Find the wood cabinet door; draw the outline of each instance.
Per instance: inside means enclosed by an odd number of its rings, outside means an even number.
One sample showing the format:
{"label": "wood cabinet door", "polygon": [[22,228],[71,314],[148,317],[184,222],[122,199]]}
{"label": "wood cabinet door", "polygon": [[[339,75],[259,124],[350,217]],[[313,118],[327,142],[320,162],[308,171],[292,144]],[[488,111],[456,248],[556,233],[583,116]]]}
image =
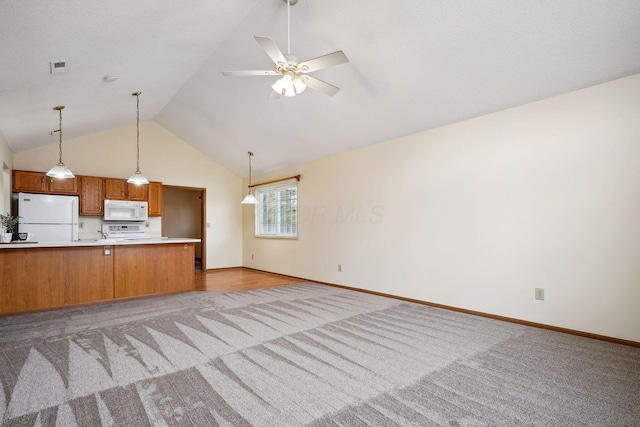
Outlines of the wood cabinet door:
{"label": "wood cabinet door", "polygon": [[127,199],[134,201],[148,201],[148,185],[144,184],[145,185],[139,185],[127,183],[127,190],[128,194]]}
{"label": "wood cabinet door", "polygon": [[81,179],[80,208],[80,215],[103,215],[104,203],[104,178],[96,177],[83,176]]}
{"label": "wood cabinet door", "polygon": [[126,187],[127,183],[126,180],[110,178],[105,178],[105,199],[112,200],[126,200]]}
{"label": "wood cabinet door", "polygon": [[118,298],[152,294],[177,292],[194,290],[194,243],[175,243],[171,244],[125,245],[113,246],[114,258],[114,297]]}
{"label": "wood cabinet door", "polygon": [[56,194],[71,194],[75,195],[79,194],[78,189],[78,177],[61,179],[47,177],[48,183],[48,189],[49,193]]}
{"label": "wood cabinet door", "polygon": [[47,192],[47,178],[45,173],[41,172],[33,172],[29,171],[13,170],[12,174],[13,190],[15,192],[28,192],[43,193]]}
{"label": "wood cabinet door", "polygon": [[114,292],[113,283],[114,272],[113,267],[113,257],[104,255],[103,246],[97,247],[70,247],[48,248],[10,249],[0,250],[0,313],[8,313],[40,309],[103,300],[113,299]]}
{"label": "wood cabinet door", "polygon": [[151,217],[158,217],[162,215],[163,201],[163,192],[162,183],[158,182],[150,182],[148,186],[148,215]]}

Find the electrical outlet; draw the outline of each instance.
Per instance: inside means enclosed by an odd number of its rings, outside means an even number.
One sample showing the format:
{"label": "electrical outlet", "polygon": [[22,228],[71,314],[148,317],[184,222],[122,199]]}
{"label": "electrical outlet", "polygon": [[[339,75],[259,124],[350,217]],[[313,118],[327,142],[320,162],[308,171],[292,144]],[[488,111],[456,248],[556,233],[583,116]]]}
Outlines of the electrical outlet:
{"label": "electrical outlet", "polygon": [[84,222],[79,222],[79,229],[84,229]]}
{"label": "electrical outlet", "polygon": [[338,264],[338,268],[337,266],[338,272],[340,272],[342,271],[342,267],[341,264]]}
{"label": "electrical outlet", "polygon": [[544,289],[542,288],[535,288],[535,299],[538,300],[544,300]]}
{"label": "electrical outlet", "polygon": [[150,222],[148,221],[145,222],[145,227],[148,228],[150,227]]}
{"label": "electrical outlet", "polygon": [[252,261],[254,259],[254,255],[252,252],[251,257]]}

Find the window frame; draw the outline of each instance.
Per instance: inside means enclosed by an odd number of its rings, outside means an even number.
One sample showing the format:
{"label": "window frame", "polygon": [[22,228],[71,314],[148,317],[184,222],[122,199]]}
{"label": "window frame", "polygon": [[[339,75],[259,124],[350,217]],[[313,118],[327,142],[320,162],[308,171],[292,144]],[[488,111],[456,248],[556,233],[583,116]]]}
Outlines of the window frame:
{"label": "window frame", "polygon": [[[293,180],[274,184],[268,184],[255,187],[254,190],[255,196],[258,202],[255,206],[254,221],[255,219],[254,230],[254,237],[270,239],[284,239],[293,240],[298,239],[298,206],[297,202],[298,196],[298,180]],[[265,230],[265,224],[263,216],[264,199],[267,194],[275,194],[276,198],[281,197],[281,194],[288,189],[295,189],[295,206],[288,212],[293,214],[293,218],[288,222],[279,221],[272,225],[280,230],[273,232],[269,232]],[[281,230],[287,226],[292,227],[296,230],[290,233]],[[279,209],[276,214],[279,216],[286,215],[287,211],[283,212]],[[282,205],[282,198],[279,206],[275,201],[275,208]]]}

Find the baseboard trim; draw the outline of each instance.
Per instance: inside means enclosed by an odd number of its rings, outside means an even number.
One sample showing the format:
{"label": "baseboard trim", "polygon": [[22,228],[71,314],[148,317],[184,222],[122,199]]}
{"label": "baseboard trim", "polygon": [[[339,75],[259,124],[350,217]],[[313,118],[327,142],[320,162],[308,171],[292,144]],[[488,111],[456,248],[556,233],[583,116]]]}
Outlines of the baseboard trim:
{"label": "baseboard trim", "polygon": [[303,280],[334,287],[376,295],[419,304],[448,310],[502,321],[564,333],[583,337],[603,341],[640,348],[640,342],[602,335],[566,328],[534,322],[503,316],[487,313],[451,306],[384,293],[373,291],[347,286],[304,278],[280,274],[248,267],[241,267],[246,269],[288,277],[299,280]]}
{"label": "baseboard trim", "polygon": [[227,267],[215,268],[207,269],[202,271],[203,273],[210,272],[226,271],[233,270],[246,269],[244,268],[251,269],[246,267],[241,266],[237,266],[235,267]]}

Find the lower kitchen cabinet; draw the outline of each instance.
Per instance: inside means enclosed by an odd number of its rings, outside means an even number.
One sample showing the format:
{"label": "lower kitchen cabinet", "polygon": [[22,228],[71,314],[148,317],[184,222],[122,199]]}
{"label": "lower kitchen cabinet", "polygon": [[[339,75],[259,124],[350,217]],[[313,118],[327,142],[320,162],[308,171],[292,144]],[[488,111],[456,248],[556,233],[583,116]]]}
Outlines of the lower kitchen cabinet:
{"label": "lower kitchen cabinet", "polygon": [[187,291],[194,289],[194,243],[168,243],[133,245],[46,247],[0,249],[0,314],[23,312],[126,297]]}
{"label": "lower kitchen cabinet", "polygon": [[14,249],[0,249],[0,313],[7,313],[34,310],[110,299],[114,297],[113,282],[113,265],[111,257],[103,256],[103,246],[92,247],[44,248]]}
{"label": "lower kitchen cabinet", "polygon": [[192,290],[194,286],[194,243],[189,243],[179,244],[117,246],[114,255],[114,294],[115,298]]}

